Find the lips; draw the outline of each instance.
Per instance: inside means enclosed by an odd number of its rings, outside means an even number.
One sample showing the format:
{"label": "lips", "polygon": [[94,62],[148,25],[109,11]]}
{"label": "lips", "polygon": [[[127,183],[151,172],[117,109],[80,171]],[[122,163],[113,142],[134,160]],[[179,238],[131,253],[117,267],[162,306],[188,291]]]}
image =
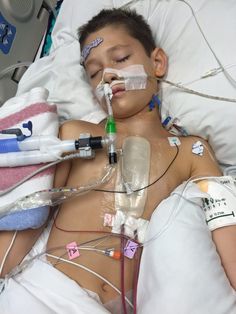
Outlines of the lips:
{"label": "lips", "polygon": [[113,97],[116,96],[118,96],[120,93],[125,92],[125,88],[123,83],[118,83],[116,84],[111,84],[110,86],[112,90]]}

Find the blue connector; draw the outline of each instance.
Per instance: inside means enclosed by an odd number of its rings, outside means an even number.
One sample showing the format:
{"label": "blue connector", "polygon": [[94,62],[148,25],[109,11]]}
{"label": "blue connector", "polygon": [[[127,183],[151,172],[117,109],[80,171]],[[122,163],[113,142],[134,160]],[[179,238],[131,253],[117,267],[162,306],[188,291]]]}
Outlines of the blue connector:
{"label": "blue connector", "polygon": [[9,139],[4,139],[0,140],[0,153],[19,152],[20,150],[20,148],[19,147],[17,138],[11,138]]}
{"label": "blue connector", "polygon": [[22,129],[17,128],[13,129],[8,129],[0,131],[1,134],[13,135],[17,136],[14,138],[0,139],[0,153],[18,152],[21,151],[19,146],[18,143],[18,142],[22,141],[26,138],[31,136],[32,134],[32,130],[33,126],[31,121],[26,122],[28,123],[23,123],[22,127],[27,129],[30,131],[30,135],[28,136],[24,135],[21,130]]}

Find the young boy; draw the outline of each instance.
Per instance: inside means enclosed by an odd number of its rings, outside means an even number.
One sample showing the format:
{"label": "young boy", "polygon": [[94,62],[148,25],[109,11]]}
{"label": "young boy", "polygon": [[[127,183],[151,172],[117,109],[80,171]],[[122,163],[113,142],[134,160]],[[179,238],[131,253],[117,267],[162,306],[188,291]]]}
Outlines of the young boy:
{"label": "young boy", "polygon": [[[160,78],[164,76],[167,70],[167,57],[161,48],[156,48],[150,30],[142,18],[134,13],[117,9],[103,11],[82,27],[79,32],[82,55],[82,64],[89,78],[90,83],[95,92],[98,86],[106,83],[111,86],[113,96],[111,102],[117,130],[116,149],[121,149],[126,138],[132,136],[144,138],[149,142],[151,151],[149,180],[149,184],[160,178],[156,183],[147,188],[147,197],[144,211],[140,217],[149,221],[154,210],[161,201],[169,196],[176,187],[191,177],[220,176],[221,172],[211,154],[207,143],[201,140],[204,147],[203,155],[199,156],[192,153],[192,146],[199,139],[192,137],[180,138],[181,146],[171,146],[169,140],[171,136],[162,126],[159,115],[157,110],[150,110],[150,103],[159,90],[159,85],[156,78]],[[48,248],[66,244],[76,239],[78,243],[89,241],[97,237],[93,232],[110,232],[111,228],[104,225],[104,218],[106,213],[116,214],[115,207],[115,193],[108,192],[116,190],[116,173],[107,184],[103,185],[101,191],[91,191],[87,194],[73,200],[62,205],[57,218],[57,226],[68,231],[74,230],[85,231],[76,234],[59,230],[53,227],[48,244]],[[96,157],[91,160],[75,160],[71,163],[59,165],[56,181],[56,186],[84,186],[94,178],[100,178],[103,170],[108,161],[106,150],[96,151]],[[118,295],[113,288],[84,270],[76,269],[64,263],[55,266],[75,280],[83,287],[97,293],[104,304]],[[94,254],[82,252],[79,262],[108,279],[116,286],[120,286],[120,263],[101,254]],[[213,232],[213,237],[229,278],[234,286],[234,275],[229,264],[231,253],[222,245],[225,235],[233,246],[236,242],[236,227],[219,228]],[[105,136],[104,130],[106,121],[102,121],[99,125],[95,125],[80,121],[72,121],[63,125],[60,133],[62,139],[77,138],[79,134],[87,132],[95,136],[101,135]],[[147,76],[145,88],[130,88],[124,78],[129,69],[137,65],[141,65],[137,71],[137,75],[143,76],[142,69]],[[124,286],[126,291],[132,290],[133,270],[133,261],[126,258],[125,263],[126,274]],[[113,237],[108,238],[103,243],[103,247],[119,247],[119,240]],[[103,97],[101,104],[106,111],[106,103]],[[163,172],[169,167],[164,176]],[[86,229],[92,232],[85,233]],[[118,155],[118,160],[122,157]]]}
{"label": "young boy", "polygon": [[[108,90],[116,126],[116,140],[111,153],[117,153],[118,164],[110,180],[101,186],[62,204],[51,231],[47,246],[48,251],[52,250],[54,256],[48,256],[48,260],[59,270],[74,280],[83,288],[98,295],[103,304],[108,304],[119,296],[115,287],[121,290],[124,298],[124,293],[132,290],[136,271],[135,260],[123,256],[125,246],[129,238],[135,243],[145,242],[145,227],[139,232],[140,225],[147,226],[153,212],[162,201],[168,197],[175,188],[192,177],[222,176],[206,141],[201,140],[203,155],[192,154],[193,145],[200,139],[193,137],[175,138],[163,128],[158,111],[153,105],[157,100],[156,95],[159,90],[158,78],[162,78],[167,70],[167,56],[161,48],[156,48],[150,29],[141,16],[133,12],[116,9],[102,11],[79,30],[79,38],[81,46],[82,64],[88,76],[91,86],[100,99],[101,106],[107,112],[107,103],[103,92],[104,84]],[[58,166],[55,181],[55,187],[66,186],[70,187],[87,185],[98,180],[102,177],[108,161],[107,149],[96,150],[95,158],[87,160],[80,159],[64,162]],[[231,284],[236,287],[234,268],[235,270],[236,253],[232,250],[236,242],[236,231],[234,226],[213,230],[213,238]],[[81,121],[69,121],[62,126],[60,132],[61,139],[77,139],[81,133],[89,133],[93,136],[106,136],[104,121],[97,125]],[[133,202],[129,201],[129,196],[121,197],[126,182],[125,175],[131,182],[131,187],[126,185],[128,194],[135,180],[134,175],[139,179],[134,190],[139,190],[139,194],[135,194]],[[72,261],[78,266],[60,262],[60,256],[70,262],[70,258],[65,252],[65,248],[69,243],[80,256]],[[138,154],[147,161],[135,161]],[[112,232],[115,220],[119,231]],[[127,224],[130,219],[135,226],[133,229]],[[116,163],[116,156],[112,155],[110,162]],[[150,167],[141,169],[146,162]],[[224,247],[226,238],[228,246]],[[78,252],[76,245],[81,247]],[[125,203],[128,208],[123,209]],[[121,218],[119,223],[118,212]],[[137,153],[133,152],[137,147]]]}

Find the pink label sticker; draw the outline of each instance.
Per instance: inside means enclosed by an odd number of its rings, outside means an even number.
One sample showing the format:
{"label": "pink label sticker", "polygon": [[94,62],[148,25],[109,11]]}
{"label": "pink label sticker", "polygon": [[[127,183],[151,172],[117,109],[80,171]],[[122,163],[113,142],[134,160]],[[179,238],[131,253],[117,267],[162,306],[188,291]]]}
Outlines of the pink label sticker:
{"label": "pink label sticker", "polygon": [[130,240],[128,240],[124,249],[124,256],[129,257],[127,258],[132,259],[134,256],[139,245],[137,243]]}
{"label": "pink label sticker", "polygon": [[73,242],[72,242],[66,245],[66,249],[68,254],[69,259],[71,260],[76,258],[80,256],[80,255],[77,243],[75,241]]}

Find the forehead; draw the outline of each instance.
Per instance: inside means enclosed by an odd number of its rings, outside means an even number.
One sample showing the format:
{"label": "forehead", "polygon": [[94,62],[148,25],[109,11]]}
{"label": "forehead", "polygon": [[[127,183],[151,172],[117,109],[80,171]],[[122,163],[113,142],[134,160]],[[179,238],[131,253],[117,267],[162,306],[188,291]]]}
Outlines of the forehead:
{"label": "forehead", "polygon": [[83,46],[89,45],[98,38],[102,38],[103,40],[98,46],[93,49],[95,49],[99,48],[100,49],[106,49],[112,46],[119,45],[141,46],[140,42],[129,34],[127,30],[124,26],[120,25],[111,25],[103,28],[90,34],[86,39]]}
{"label": "forehead", "polygon": [[120,52],[125,49],[125,51],[129,50],[129,52],[135,51],[140,54],[145,54],[145,50],[140,41],[131,36],[127,30],[124,25],[110,25],[104,27],[99,30],[92,33],[87,37],[84,43],[82,51],[85,47],[93,45],[92,43],[97,41],[97,39],[102,38],[102,41],[97,46],[92,48],[84,61],[85,67],[94,62],[106,56],[111,56]]}
{"label": "forehead", "polygon": [[129,33],[128,32],[125,27],[126,26],[120,25],[109,25],[100,29],[89,34],[85,41],[85,45],[92,41],[93,40],[97,37],[101,37],[102,34],[105,38],[110,39],[115,36],[116,37],[125,36],[130,37]]}

